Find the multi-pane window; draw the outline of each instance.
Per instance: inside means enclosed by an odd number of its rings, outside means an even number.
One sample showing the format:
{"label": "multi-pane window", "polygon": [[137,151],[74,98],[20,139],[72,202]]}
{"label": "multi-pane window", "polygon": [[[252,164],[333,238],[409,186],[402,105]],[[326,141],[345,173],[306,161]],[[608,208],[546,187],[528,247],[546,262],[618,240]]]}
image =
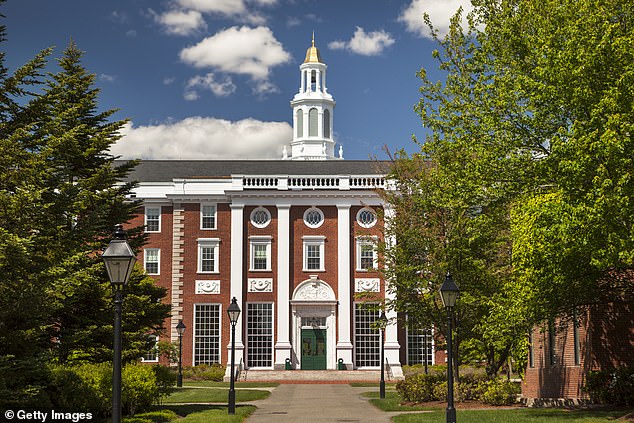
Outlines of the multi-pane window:
{"label": "multi-pane window", "polygon": [[433,365],[433,333],[431,328],[417,328],[414,326],[412,321],[408,321],[407,336],[407,365],[422,364]]}
{"label": "multi-pane window", "polygon": [[158,275],[160,272],[160,249],[149,248],[144,250],[144,266],[147,273],[153,275]]}
{"label": "multi-pane window", "polygon": [[324,249],[325,237],[321,236],[305,236],[303,239],[304,245],[303,243],[304,259],[303,266],[305,271],[315,270],[316,271],[324,271]]}
{"label": "multi-pane window", "polygon": [[155,335],[149,335],[148,340],[149,348],[147,352],[143,355],[142,360],[144,362],[158,362],[158,346],[159,336]]}
{"label": "multi-pane window", "polygon": [[216,205],[211,205],[201,204],[201,229],[216,229]]}
{"label": "multi-pane window", "polygon": [[220,316],[220,304],[194,304],[194,365],[220,363],[220,331],[221,327]]}
{"label": "multi-pane window", "polygon": [[246,310],[247,324],[247,364],[249,368],[259,367],[262,368],[269,368],[273,366],[273,303],[249,303]]}
{"label": "multi-pane window", "polygon": [[260,228],[267,227],[271,220],[271,214],[267,209],[262,207],[258,207],[252,211],[250,219],[253,226]]}
{"label": "multi-pane window", "polygon": [[554,365],[557,364],[556,347],[556,337],[555,326],[553,322],[549,320],[548,327],[548,352],[550,365]]}
{"label": "multi-pane window", "polygon": [[145,232],[160,232],[160,225],[161,207],[145,207]]}
{"label": "multi-pane window", "polygon": [[198,273],[217,273],[218,271],[219,239],[198,239]]}
{"label": "multi-pane window", "polygon": [[251,270],[271,270],[271,241],[270,237],[253,237],[251,240]]}
{"label": "multi-pane window", "polygon": [[363,237],[365,238],[357,238],[357,260],[356,262],[357,270],[367,270],[376,268],[376,256],[375,239],[371,238]]}
{"label": "multi-pane window", "polygon": [[362,208],[357,214],[357,221],[359,225],[365,228],[369,228],[374,226],[377,222],[377,218],[376,214],[372,209],[368,208]]}
{"label": "multi-pane window", "polygon": [[354,317],[355,337],[355,367],[380,367],[380,343],[381,335],[379,329],[375,328],[374,322],[379,319],[379,311],[375,309],[368,309],[367,305],[355,303]]}
{"label": "multi-pane window", "polygon": [[307,226],[313,228],[318,228],[323,224],[324,220],[324,216],[323,212],[319,209],[313,207],[306,210],[304,214],[304,221]]}

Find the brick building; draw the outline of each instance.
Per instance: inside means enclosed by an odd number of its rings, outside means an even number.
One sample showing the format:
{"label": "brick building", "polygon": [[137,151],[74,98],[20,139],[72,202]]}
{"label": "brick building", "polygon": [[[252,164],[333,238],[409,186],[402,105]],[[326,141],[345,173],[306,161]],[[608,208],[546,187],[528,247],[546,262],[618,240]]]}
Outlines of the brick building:
{"label": "brick building", "polygon": [[[370,161],[345,161],[341,147],[335,152],[333,122],[335,102],[326,87],[326,67],[313,41],[300,68],[300,89],[291,102],[293,117],[293,136],[288,147],[284,147],[280,160],[254,161],[142,161],[129,178],[140,182],[133,195],[143,203],[143,208],[131,225],[145,225],[149,241],[137,258],[160,285],[167,288],[173,311],[165,338],[177,342],[176,326],[181,319],[187,327],[183,337],[183,364],[228,363],[231,329],[225,310],[235,296],[242,311],[236,329],[236,362],[250,369],[284,369],[288,361],[294,369],[336,369],[341,362],[348,369],[372,369],[380,366],[380,333],[372,326],[380,312],[362,307],[358,294],[375,296],[378,303],[386,296],[386,282],[377,270],[378,260],[375,242],[383,237],[381,213],[389,213],[377,192],[386,186],[382,164]],[[394,377],[401,377],[401,363],[434,362],[432,333],[398,328],[394,312],[388,312],[389,323],[385,331],[385,356]]]}

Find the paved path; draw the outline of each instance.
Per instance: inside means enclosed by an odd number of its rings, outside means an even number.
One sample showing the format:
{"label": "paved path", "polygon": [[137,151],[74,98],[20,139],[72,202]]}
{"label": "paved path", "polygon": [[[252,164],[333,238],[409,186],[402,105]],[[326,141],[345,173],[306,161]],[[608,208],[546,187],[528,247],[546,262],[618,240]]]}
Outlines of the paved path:
{"label": "paved path", "polygon": [[252,402],[259,408],[245,421],[249,423],[289,422],[298,423],[346,423],[390,423],[390,415],[376,408],[365,399],[360,396],[360,391],[346,384],[280,384],[271,394],[269,398],[265,400]]}

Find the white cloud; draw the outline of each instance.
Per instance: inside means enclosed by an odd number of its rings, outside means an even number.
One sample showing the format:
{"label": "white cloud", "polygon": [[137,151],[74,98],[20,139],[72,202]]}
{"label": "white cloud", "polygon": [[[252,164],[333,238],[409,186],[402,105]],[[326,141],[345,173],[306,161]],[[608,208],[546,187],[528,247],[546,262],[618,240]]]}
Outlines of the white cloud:
{"label": "white cloud", "polygon": [[194,100],[198,98],[197,92],[195,98],[190,94],[199,89],[203,89],[210,90],[215,95],[219,97],[225,97],[230,95],[236,90],[236,86],[233,83],[230,77],[226,76],[220,81],[218,81],[213,73],[208,73],[204,76],[198,75],[189,79],[186,85],[187,92],[186,90],[185,98],[189,100]]}
{"label": "white cloud", "polygon": [[270,28],[261,26],[255,28],[243,27],[232,27],[221,31],[210,37],[204,39],[196,45],[183,49],[180,53],[180,59],[184,62],[198,68],[212,68],[223,72],[248,75],[255,80],[267,80],[272,67],[289,62],[291,58],[290,54],[284,50],[283,46],[274,36]]}
{"label": "white cloud", "polygon": [[451,17],[452,17],[461,5],[463,9],[463,17],[473,9],[473,7],[470,0],[412,0],[410,4],[401,14],[397,20],[405,24],[408,31],[427,38],[432,38],[429,29],[424,22],[423,17],[424,12],[428,14],[433,25],[438,31],[441,38],[445,36],[448,32]]}
{"label": "white cloud", "polygon": [[292,129],[287,122],[264,122],[250,118],[234,122],[208,117],[192,117],[179,121],[157,125],[134,127],[132,123],[126,123],[121,132],[123,136],[111,149],[111,153],[126,159],[140,158],[145,159],[274,159],[281,158],[282,146],[288,144],[292,137]]}
{"label": "white cloud", "polygon": [[155,21],[162,25],[168,34],[183,35],[190,35],[206,28],[206,24],[202,16],[201,12],[194,10],[171,10],[159,15],[150,11],[154,17]]}
{"label": "white cloud", "polygon": [[112,83],[113,82],[116,80],[116,76],[102,73],[103,74],[99,74],[99,80],[106,82]]}
{"label": "white cloud", "polygon": [[391,34],[382,30],[366,33],[363,28],[357,27],[353,37],[348,41],[334,41],[328,44],[330,49],[345,49],[357,54],[369,56],[378,55],[382,53],[384,49],[390,46],[395,42]]}
{"label": "white cloud", "polygon": [[[253,10],[248,10],[243,0],[178,0],[178,4],[184,8],[198,11],[203,13],[214,14],[233,19],[241,22],[245,22],[253,24],[262,24],[266,22],[266,19]],[[254,3],[263,5],[274,4],[270,0],[259,0]]]}
{"label": "white cloud", "polygon": [[251,3],[262,6],[273,6],[277,4],[278,2],[278,0],[250,0]]}
{"label": "white cloud", "polygon": [[163,80],[163,84],[166,85],[170,85],[175,82],[175,77],[164,77]]}

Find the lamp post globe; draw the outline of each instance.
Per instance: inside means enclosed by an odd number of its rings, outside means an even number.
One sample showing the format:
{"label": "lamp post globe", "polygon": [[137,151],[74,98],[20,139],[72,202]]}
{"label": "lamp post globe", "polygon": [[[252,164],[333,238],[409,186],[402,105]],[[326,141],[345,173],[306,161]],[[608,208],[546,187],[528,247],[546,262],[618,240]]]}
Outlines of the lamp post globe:
{"label": "lamp post globe", "polygon": [[101,257],[104,262],[114,294],[114,338],[113,347],[114,351],[113,364],[113,388],[112,411],[112,423],[121,423],[121,319],[122,311],[123,291],[128,282],[136,260],[136,256],[127,241],[127,236],[121,224],[115,226],[114,235],[108,246]]}
{"label": "lamp post globe", "polygon": [[227,311],[231,325],[231,357],[230,380],[230,387],[228,397],[228,415],[235,415],[235,329],[240,313],[240,309],[237,303],[237,299],[233,296],[231,303],[228,308]]}
{"label": "lamp post globe", "polygon": [[182,371],[182,337],[185,331],[186,327],[182,320],[180,320],[176,327],[177,332],[179,337],[179,351],[178,366],[177,387],[182,387],[182,382],[183,378]]}
{"label": "lamp post globe", "polygon": [[452,324],[453,311],[459,294],[459,289],[457,285],[454,281],[450,273],[448,272],[442,285],[439,290],[443,304],[447,312],[448,323],[447,336],[447,383],[448,391],[447,398],[446,423],[456,423],[456,411],[454,406],[453,387],[453,379]]}

